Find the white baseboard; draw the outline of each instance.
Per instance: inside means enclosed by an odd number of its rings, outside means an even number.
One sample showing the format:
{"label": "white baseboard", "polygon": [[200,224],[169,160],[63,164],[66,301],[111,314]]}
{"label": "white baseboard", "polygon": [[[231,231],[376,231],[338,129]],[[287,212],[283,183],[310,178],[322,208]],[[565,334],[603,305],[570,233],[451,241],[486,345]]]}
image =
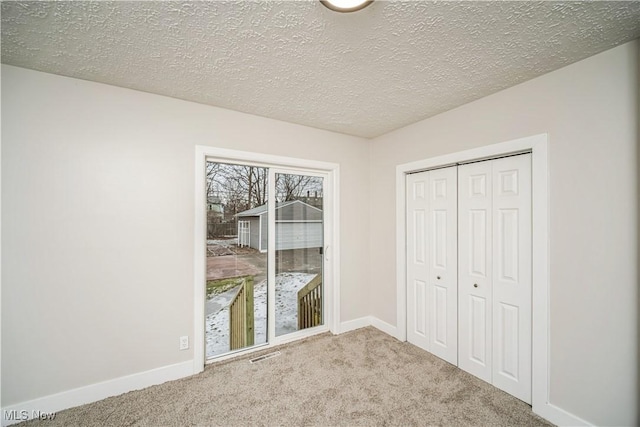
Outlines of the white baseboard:
{"label": "white baseboard", "polygon": [[339,333],[343,333],[369,326],[371,326],[371,316],[367,316],[359,318],[343,322],[342,321],[340,325],[340,329]]}
{"label": "white baseboard", "polygon": [[548,421],[558,426],[592,426],[594,425],[569,412],[550,403],[543,404],[544,405],[532,407],[532,411]]}
{"label": "white baseboard", "polygon": [[372,326],[389,335],[396,337],[397,329],[396,327],[385,322],[381,320],[374,316],[367,316],[359,318],[348,321],[342,322],[340,328],[340,333],[348,332],[354,330],[368,326]]}
{"label": "white baseboard", "polygon": [[378,317],[371,316],[371,325],[376,328],[385,333],[395,338],[397,338],[397,327],[392,325],[377,318]]}
{"label": "white baseboard", "polygon": [[188,361],[114,379],[66,391],[2,408],[2,426],[6,426],[37,417],[41,414],[45,416],[66,409],[101,400],[105,398],[122,394],[130,391],[142,389],[150,386],[193,375],[193,361]]}

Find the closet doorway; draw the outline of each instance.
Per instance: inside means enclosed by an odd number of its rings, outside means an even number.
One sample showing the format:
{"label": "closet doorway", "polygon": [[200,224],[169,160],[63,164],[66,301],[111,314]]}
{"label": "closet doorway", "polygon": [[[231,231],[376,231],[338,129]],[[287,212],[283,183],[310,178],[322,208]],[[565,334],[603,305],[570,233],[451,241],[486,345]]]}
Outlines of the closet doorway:
{"label": "closet doorway", "polygon": [[538,414],[548,410],[549,335],[548,302],[548,214],[547,135],[540,135],[397,166],[398,257],[397,290],[398,323],[397,338],[411,342],[532,405]]}
{"label": "closet doorway", "polygon": [[407,180],[407,307],[408,341],[529,403],[531,399],[531,205],[530,153],[409,174]]}

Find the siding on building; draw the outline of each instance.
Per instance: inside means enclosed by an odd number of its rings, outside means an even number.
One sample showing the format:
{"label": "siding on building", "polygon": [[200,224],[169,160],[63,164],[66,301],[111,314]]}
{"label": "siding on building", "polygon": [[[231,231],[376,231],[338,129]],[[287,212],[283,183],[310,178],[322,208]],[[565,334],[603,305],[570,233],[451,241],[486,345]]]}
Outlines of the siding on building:
{"label": "siding on building", "polygon": [[261,249],[260,247],[261,252],[265,252],[267,251],[268,241],[268,225],[267,216],[266,214],[262,216],[261,215],[261,220],[260,222],[262,230],[261,237]]}
{"label": "siding on building", "polygon": [[319,209],[306,204],[300,201],[292,201],[276,209],[276,221],[289,221],[293,220],[314,221],[318,221],[323,219],[322,211]]}
{"label": "siding on building", "polygon": [[323,246],[323,224],[320,222],[309,222],[305,223],[295,222],[276,222],[276,250],[311,248],[318,248]]}
{"label": "siding on building", "polygon": [[[281,203],[276,209],[276,250],[281,250],[311,248],[319,248],[323,246],[323,211],[298,200]],[[238,220],[247,220],[251,222],[250,237],[250,242],[249,246],[266,253],[268,241],[268,220],[267,207],[264,205],[259,207],[237,214]],[[258,233],[261,228],[263,233]]]}
{"label": "siding on building", "polygon": [[260,248],[256,246],[254,246],[254,242],[259,242],[260,224],[260,218],[258,217],[248,217],[250,218],[246,218],[250,221],[250,242],[249,246],[254,248],[260,250]]}

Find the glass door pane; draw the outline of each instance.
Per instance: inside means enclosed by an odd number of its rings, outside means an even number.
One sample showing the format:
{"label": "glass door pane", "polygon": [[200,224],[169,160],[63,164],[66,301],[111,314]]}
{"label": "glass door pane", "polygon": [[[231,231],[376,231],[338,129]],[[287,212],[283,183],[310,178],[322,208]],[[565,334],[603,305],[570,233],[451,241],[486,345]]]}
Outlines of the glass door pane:
{"label": "glass door pane", "polygon": [[207,162],[207,255],[205,321],[206,358],[212,358],[237,350],[267,343],[267,211],[268,169],[252,166]]}
{"label": "glass door pane", "polygon": [[275,178],[276,205],[275,214],[275,335],[280,336],[303,329],[322,325],[324,321],[323,316],[323,257],[324,235],[323,206],[323,178],[316,176],[276,173]]}

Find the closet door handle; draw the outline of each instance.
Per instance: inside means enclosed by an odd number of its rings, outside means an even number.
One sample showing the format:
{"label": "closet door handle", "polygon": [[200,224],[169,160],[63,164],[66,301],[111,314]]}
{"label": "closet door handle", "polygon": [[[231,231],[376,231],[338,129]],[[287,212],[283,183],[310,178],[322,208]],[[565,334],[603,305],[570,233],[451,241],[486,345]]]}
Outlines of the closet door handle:
{"label": "closet door handle", "polygon": [[473,288],[478,288],[478,285],[476,284],[472,285],[475,287]]}

